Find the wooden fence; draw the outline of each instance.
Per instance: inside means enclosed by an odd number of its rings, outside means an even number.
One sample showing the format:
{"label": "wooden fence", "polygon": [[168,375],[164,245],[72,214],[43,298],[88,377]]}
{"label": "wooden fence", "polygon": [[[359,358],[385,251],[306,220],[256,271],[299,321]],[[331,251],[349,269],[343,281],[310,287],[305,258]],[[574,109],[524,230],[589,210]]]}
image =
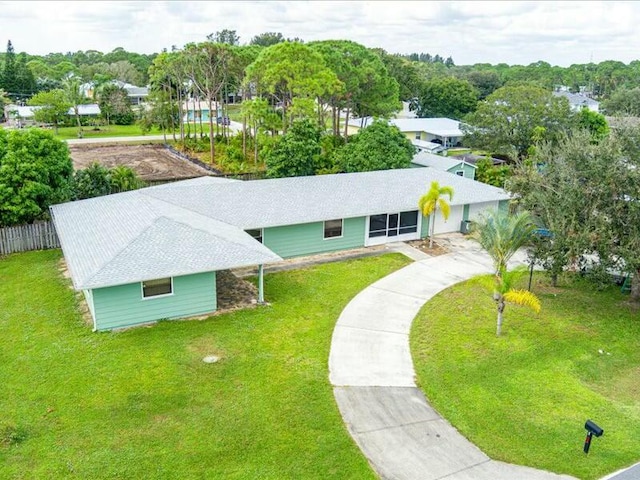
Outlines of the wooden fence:
{"label": "wooden fence", "polygon": [[0,255],[5,255],[13,253],[54,248],[59,248],[60,244],[53,222],[49,221],[11,227],[0,228]]}

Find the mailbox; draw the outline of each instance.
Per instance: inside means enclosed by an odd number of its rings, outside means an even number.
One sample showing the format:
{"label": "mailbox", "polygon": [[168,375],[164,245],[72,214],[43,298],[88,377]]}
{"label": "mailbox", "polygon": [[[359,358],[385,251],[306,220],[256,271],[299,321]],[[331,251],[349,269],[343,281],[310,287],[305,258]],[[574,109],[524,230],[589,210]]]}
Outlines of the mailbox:
{"label": "mailbox", "polygon": [[602,436],[603,432],[603,429],[589,419],[585,424],[585,429],[589,432],[598,437]]}
{"label": "mailbox", "polygon": [[592,436],[600,437],[603,433],[603,429],[596,424],[592,420],[587,420],[585,424],[585,428],[587,431],[587,435],[585,439],[583,451],[587,454],[589,452]]}

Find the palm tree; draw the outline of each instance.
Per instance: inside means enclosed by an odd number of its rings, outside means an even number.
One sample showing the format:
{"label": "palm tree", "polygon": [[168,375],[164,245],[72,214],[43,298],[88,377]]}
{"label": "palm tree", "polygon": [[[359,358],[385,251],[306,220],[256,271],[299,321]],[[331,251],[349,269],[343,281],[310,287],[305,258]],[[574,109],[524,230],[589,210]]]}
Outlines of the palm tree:
{"label": "palm tree", "polygon": [[134,170],[129,167],[122,165],[117,165],[110,170],[110,180],[111,188],[113,193],[123,192],[137,189],[142,187],[143,183],[139,178]]}
{"label": "palm tree", "polygon": [[442,186],[441,188],[437,181],[432,181],[430,188],[427,193],[422,196],[419,200],[418,206],[424,217],[427,217],[433,214],[433,218],[430,225],[430,236],[429,248],[433,248],[433,240],[435,224],[435,214],[439,207],[445,222],[448,218],[450,213],[450,204],[442,197],[447,194],[450,202],[452,200],[454,191],[452,187],[448,186]]}
{"label": "palm tree", "polygon": [[528,212],[524,211],[514,214],[510,214],[506,211],[493,209],[488,211],[476,221],[472,236],[490,256],[494,263],[494,271],[498,274],[507,268],[507,263],[516,252],[531,241],[533,233],[537,228]]}
{"label": "palm tree", "polygon": [[510,272],[507,269],[507,262],[517,251],[531,240],[533,233],[536,228],[529,213],[525,211],[511,215],[507,211],[497,210],[490,210],[477,221],[472,236],[492,258],[494,266],[493,289],[493,296],[497,306],[497,329],[496,334],[500,336],[503,319],[503,313],[507,302],[529,307],[536,312],[540,312],[540,301],[534,294],[526,290],[518,290],[513,288],[514,281],[527,269],[516,269]]}
{"label": "palm tree", "polygon": [[66,102],[72,106],[76,119],[79,130],[79,136],[82,136],[82,129],[79,112],[79,106],[86,103],[86,98],[84,92],[81,87],[81,80],[77,77],[68,77],[63,83],[63,89]]}
{"label": "palm tree", "polygon": [[503,321],[503,314],[507,303],[528,307],[539,314],[541,307],[540,300],[536,295],[529,291],[524,289],[517,289],[513,287],[517,280],[527,273],[527,267],[519,267],[511,271],[504,269],[496,274],[492,277],[484,277],[488,280],[487,285],[493,289],[493,298],[496,303],[497,311],[497,320],[496,335],[500,337]]}

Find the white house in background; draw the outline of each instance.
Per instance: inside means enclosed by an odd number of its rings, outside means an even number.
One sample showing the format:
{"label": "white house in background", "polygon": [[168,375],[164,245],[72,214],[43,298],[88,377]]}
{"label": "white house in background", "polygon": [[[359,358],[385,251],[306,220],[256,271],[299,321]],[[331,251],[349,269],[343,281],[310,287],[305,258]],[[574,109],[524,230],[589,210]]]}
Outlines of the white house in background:
{"label": "white house in background", "polygon": [[[464,135],[460,128],[460,122],[449,118],[398,118],[387,120],[392,125],[394,125],[412,141],[420,141],[438,145],[445,148],[460,146]],[[371,124],[375,120],[371,117],[366,117],[349,120],[349,134],[357,133],[358,130]],[[436,148],[422,143],[424,150],[431,151]],[[419,149],[421,145],[416,145]]]}
{"label": "white house in background", "polygon": [[[10,126],[19,127],[31,125],[35,124],[34,116],[34,112],[43,107],[39,106],[25,106],[9,105],[5,107],[5,115]],[[78,112],[80,116],[99,116],[101,112],[99,106],[96,104],[86,104],[82,105],[79,105]],[[71,116],[75,115],[74,109],[70,108],[67,113]]]}
{"label": "white house in background", "polygon": [[554,97],[562,97],[566,98],[569,102],[570,106],[573,111],[579,111],[583,108],[587,108],[591,111],[595,112],[599,112],[599,102],[585,95],[572,93],[567,90],[558,90],[553,92]]}

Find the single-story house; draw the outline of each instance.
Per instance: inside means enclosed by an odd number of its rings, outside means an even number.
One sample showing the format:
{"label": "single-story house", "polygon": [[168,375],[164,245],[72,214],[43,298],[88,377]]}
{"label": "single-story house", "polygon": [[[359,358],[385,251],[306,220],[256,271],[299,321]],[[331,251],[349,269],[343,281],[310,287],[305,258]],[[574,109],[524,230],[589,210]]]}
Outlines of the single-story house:
{"label": "single-story house", "polygon": [[[207,101],[199,101],[194,99],[185,101],[182,106],[184,114],[183,119],[184,122],[197,122],[201,121],[204,123],[208,123],[210,117],[209,104]],[[213,115],[212,117],[215,122],[220,106],[219,108],[218,102],[212,102]]]}
{"label": "single-story house", "polygon": [[471,179],[475,179],[476,166],[462,159],[454,157],[446,157],[425,152],[417,152],[414,156],[411,162],[411,167],[427,167],[434,168]]}
{"label": "single-story house", "polygon": [[[5,107],[5,114],[10,125],[19,127],[35,124],[34,116],[34,112],[42,106],[25,106],[9,105]],[[79,105],[78,112],[80,116],[100,116],[100,109],[98,104],[82,104],[84,105]],[[67,113],[71,116],[75,115],[74,109],[70,108]]]}
{"label": "single-story house", "polygon": [[[395,118],[387,121],[392,125],[394,125],[412,141],[417,140],[440,145],[441,147],[448,148],[461,145],[464,134],[461,130],[459,121],[446,118]],[[350,119],[348,125],[348,134],[355,134],[360,128],[364,128],[373,122],[375,118],[369,117]]]}
{"label": "single-story house", "polygon": [[558,90],[553,92],[553,96],[567,98],[571,107],[572,111],[579,111],[583,108],[587,108],[594,112],[599,112],[599,102],[585,95],[577,93],[572,93],[567,90]]}
{"label": "single-story house", "polygon": [[[258,266],[259,301],[263,299],[261,266],[281,259],[423,238],[429,234],[429,221],[435,221],[435,233],[459,231],[464,220],[472,220],[487,207],[505,207],[510,197],[504,190],[433,168],[409,168],[395,170],[247,181],[237,181],[205,177],[52,206],[51,213],[75,289],[84,293],[96,330],[108,330],[166,319],[202,315],[216,310],[216,271],[247,266]],[[434,180],[455,190],[448,222],[440,216],[425,219],[417,209],[418,200]]]}
{"label": "single-story house", "polygon": [[[109,83],[125,90],[129,101],[131,105],[140,105],[144,103],[148,97],[149,91],[148,87],[141,87],[119,80],[111,80]],[[81,85],[80,88],[83,94],[86,98],[95,99],[95,84],[92,82],[88,82]]]}

